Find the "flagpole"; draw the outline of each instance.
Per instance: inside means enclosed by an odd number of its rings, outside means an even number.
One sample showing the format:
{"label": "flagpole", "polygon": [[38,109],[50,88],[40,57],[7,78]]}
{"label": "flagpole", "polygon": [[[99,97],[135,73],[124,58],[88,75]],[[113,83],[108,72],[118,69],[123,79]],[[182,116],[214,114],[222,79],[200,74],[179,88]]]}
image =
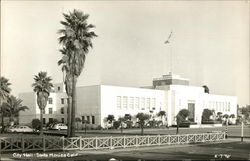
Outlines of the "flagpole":
{"label": "flagpole", "polygon": [[172,54],[172,44],[170,44],[170,40],[171,37],[173,32],[172,33],[172,29],[170,34],[169,34],[168,38],[165,42],[165,44],[167,44],[168,45],[169,43],[169,49],[170,47],[169,51],[170,49],[170,73],[171,75],[173,70],[172,57],[173,57]]}

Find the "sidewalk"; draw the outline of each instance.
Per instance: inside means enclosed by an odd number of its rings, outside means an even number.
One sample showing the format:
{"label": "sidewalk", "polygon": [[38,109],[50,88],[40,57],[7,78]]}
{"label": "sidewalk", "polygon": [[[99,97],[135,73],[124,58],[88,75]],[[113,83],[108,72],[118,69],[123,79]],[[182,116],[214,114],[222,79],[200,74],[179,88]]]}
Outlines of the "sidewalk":
{"label": "sidewalk", "polygon": [[[59,152],[27,152],[23,153],[19,152],[6,154],[2,154],[2,160],[26,160],[47,159],[66,160],[70,160],[75,158],[80,159],[96,159],[94,158],[102,159],[102,157],[107,159],[112,157],[126,159],[137,159],[141,157],[139,154],[143,153],[143,154],[148,156],[150,153],[154,153],[155,157],[160,159],[166,157],[170,157],[166,154],[177,155],[179,153],[185,153],[184,158],[186,154],[189,158],[191,153],[197,157],[201,157],[198,151],[201,151],[206,154],[210,152],[209,157],[213,155],[211,152],[226,153],[222,150],[226,147],[232,147],[236,145],[248,145],[250,148],[250,139],[246,139],[242,144],[238,138],[232,138],[219,142],[213,142],[193,144],[171,145],[154,146],[126,148],[115,149],[95,150],[82,150]],[[34,154],[34,157],[24,157],[23,154]],[[17,157],[18,154],[23,155],[21,157]],[[230,149],[225,152],[229,153],[229,150],[234,150],[229,148]],[[207,151],[201,149],[210,149]],[[223,148],[217,148],[221,146]]]}

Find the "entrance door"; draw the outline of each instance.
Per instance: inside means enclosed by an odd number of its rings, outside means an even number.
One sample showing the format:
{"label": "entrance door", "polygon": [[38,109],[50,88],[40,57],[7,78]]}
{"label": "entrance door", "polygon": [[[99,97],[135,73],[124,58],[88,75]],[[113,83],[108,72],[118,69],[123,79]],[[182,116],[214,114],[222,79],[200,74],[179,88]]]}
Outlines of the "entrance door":
{"label": "entrance door", "polygon": [[189,121],[190,121],[194,122],[195,112],[195,103],[188,103],[188,109],[190,113],[188,117]]}

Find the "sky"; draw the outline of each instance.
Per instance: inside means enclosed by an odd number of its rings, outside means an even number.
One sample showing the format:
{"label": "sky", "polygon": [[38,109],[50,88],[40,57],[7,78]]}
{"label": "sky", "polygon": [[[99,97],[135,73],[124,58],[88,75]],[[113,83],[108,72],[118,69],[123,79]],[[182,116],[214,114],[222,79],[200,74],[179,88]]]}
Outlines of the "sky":
{"label": "sky", "polygon": [[[237,96],[239,106],[249,104],[250,79],[249,62],[249,3],[245,1],[124,1],[1,1],[1,75],[9,79],[11,83],[12,93],[17,96],[20,92],[32,91],[33,76],[42,71],[47,71],[49,76],[53,77],[53,83],[62,82],[62,73],[57,61],[62,57],[59,51],[61,47],[58,42],[59,35],[57,31],[63,27],[60,23],[63,18],[62,13],[67,13],[74,9],[78,9],[90,15],[88,22],[96,26],[93,31],[99,36],[92,41],[94,46],[88,54],[84,70],[78,80],[77,86],[82,86],[102,84],[135,87],[148,86],[152,85],[152,79],[169,73],[172,59],[172,72],[190,80],[190,85],[198,86],[207,85],[211,94],[216,94]],[[170,44],[164,44],[171,31],[173,32]]]}

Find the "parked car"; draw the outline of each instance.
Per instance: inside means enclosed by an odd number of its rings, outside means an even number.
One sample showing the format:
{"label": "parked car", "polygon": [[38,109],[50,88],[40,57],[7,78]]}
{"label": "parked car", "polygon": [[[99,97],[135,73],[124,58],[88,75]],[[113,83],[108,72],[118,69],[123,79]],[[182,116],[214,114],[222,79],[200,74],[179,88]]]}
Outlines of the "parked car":
{"label": "parked car", "polygon": [[51,129],[56,130],[67,130],[68,127],[66,127],[68,126],[62,123],[58,123],[56,124],[52,127],[51,128]]}
{"label": "parked car", "polygon": [[12,126],[10,127],[9,127],[7,131],[10,132],[33,132],[34,130],[28,126]]}

